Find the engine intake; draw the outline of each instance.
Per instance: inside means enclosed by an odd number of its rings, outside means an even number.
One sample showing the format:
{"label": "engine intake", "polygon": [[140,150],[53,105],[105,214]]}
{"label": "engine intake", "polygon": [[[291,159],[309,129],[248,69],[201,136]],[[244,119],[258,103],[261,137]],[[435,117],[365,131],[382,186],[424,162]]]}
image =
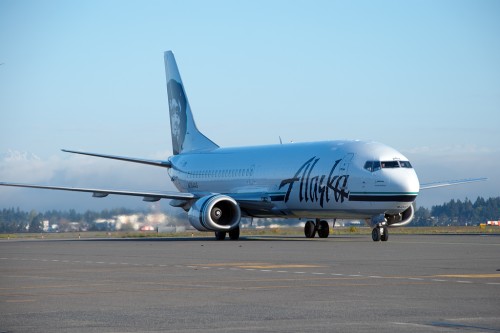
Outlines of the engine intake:
{"label": "engine intake", "polygon": [[241,211],[237,202],[232,198],[228,196],[220,194],[204,196],[196,201],[189,210],[188,217],[190,224],[199,231],[228,231],[237,227],[241,218]]}
{"label": "engine intake", "polygon": [[408,225],[412,220],[414,216],[414,209],[413,205],[410,205],[406,210],[401,213],[397,214],[386,214],[385,217],[387,221],[387,225],[390,227],[400,227]]}

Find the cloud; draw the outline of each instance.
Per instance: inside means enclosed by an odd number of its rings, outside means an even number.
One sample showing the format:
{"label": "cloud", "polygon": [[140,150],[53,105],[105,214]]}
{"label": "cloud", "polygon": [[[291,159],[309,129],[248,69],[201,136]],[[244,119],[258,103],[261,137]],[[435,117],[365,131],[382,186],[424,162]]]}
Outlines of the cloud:
{"label": "cloud", "polygon": [[0,175],[2,175],[2,180],[16,179],[22,175],[23,182],[34,182],[45,181],[51,178],[54,173],[54,168],[48,166],[52,161],[45,161],[34,154],[30,153],[10,150],[5,154],[0,155]]}

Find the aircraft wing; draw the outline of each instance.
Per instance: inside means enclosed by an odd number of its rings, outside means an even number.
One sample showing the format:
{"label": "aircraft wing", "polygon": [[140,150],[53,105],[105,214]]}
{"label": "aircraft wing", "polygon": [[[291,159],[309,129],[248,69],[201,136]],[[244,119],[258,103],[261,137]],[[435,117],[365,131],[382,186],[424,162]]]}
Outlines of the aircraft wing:
{"label": "aircraft wing", "polygon": [[102,198],[111,194],[118,195],[134,196],[143,197],[143,201],[154,202],[163,199],[168,199],[189,200],[198,198],[198,196],[192,193],[176,192],[172,191],[158,192],[140,191],[118,190],[96,189],[87,188],[65,187],[53,186],[37,185],[13,183],[0,182],[0,186],[6,186],[28,188],[48,189],[53,190],[59,190],[92,193],[92,196],[98,198]]}
{"label": "aircraft wing", "polygon": [[442,181],[438,182],[426,183],[420,184],[420,190],[435,188],[441,187],[452,186],[467,183],[483,181],[485,181],[489,178],[482,177],[484,178],[475,178],[456,180]]}
{"label": "aircraft wing", "polygon": [[228,193],[227,195],[231,197],[237,201],[241,209],[247,213],[254,216],[257,215],[283,215],[282,211],[277,205],[278,202],[283,202],[284,194],[271,193],[263,192],[252,192],[250,193]]}
{"label": "aircraft wing", "polygon": [[75,151],[70,150],[62,149],[63,152],[71,153],[90,156],[105,158],[117,160],[130,162],[144,164],[157,166],[169,168],[173,166],[171,164],[169,161],[153,160],[134,158],[121,156],[101,154],[85,152]]}

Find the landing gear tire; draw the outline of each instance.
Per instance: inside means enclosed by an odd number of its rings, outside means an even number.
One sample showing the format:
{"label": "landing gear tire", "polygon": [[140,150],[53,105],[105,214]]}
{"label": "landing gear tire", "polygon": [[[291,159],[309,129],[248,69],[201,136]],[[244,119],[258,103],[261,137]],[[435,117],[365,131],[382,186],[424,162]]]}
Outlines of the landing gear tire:
{"label": "landing gear tire", "polygon": [[226,232],[222,231],[217,231],[216,230],[215,235],[216,240],[222,241],[223,240],[226,238]]}
{"label": "landing gear tire", "polygon": [[381,240],[381,234],[380,229],[379,227],[375,227],[374,229],[373,227],[372,233],[372,237],[373,241],[377,242]]}
{"label": "landing gear tire", "polygon": [[319,223],[319,227],[317,231],[319,238],[327,238],[329,235],[329,225],[327,221],[323,220],[322,219]]}
{"label": "landing gear tire", "polygon": [[308,238],[314,238],[316,233],[316,227],[314,222],[312,221],[307,221],[304,228],[304,233],[307,239]]}
{"label": "landing gear tire", "polygon": [[388,241],[389,237],[389,236],[388,228],[387,227],[383,227],[382,229],[382,233],[380,239],[380,240],[386,242],[384,241]]}
{"label": "landing gear tire", "polygon": [[233,229],[228,232],[230,240],[238,240],[240,235],[240,230],[239,226]]}

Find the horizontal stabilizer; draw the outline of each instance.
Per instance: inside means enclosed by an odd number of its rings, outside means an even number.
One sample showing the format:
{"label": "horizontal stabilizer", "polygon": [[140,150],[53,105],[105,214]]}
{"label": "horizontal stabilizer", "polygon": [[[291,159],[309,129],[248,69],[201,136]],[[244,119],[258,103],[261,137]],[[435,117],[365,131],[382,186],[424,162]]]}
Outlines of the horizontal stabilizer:
{"label": "horizontal stabilizer", "polygon": [[199,198],[197,196],[191,193],[175,192],[174,191],[168,192],[135,191],[123,190],[94,189],[88,188],[65,187],[38,185],[26,184],[12,183],[0,182],[0,186],[6,186],[28,188],[42,189],[59,190],[92,193],[92,196],[98,198],[102,198],[111,194],[115,195],[119,195],[143,197],[143,201],[152,202],[162,199],[173,199],[186,200]]}
{"label": "horizontal stabilizer", "polygon": [[475,178],[456,180],[452,180],[436,182],[420,184],[420,190],[435,188],[441,187],[452,186],[467,183],[483,181],[485,181],[489,178],[481,177],[483,178]]}
{"label": "horizontal stabilizer", "polygon": [[117,160],[130,162],[151,165],[158,166],[162,167],[169,168],[172,166],[170,162],[170,161],[153,160],[134,158],[120,156],[101,154],[85,152],[75,151],[70,150],[62,149],[63,152],[71,153],[90,156],[105,158]]}

